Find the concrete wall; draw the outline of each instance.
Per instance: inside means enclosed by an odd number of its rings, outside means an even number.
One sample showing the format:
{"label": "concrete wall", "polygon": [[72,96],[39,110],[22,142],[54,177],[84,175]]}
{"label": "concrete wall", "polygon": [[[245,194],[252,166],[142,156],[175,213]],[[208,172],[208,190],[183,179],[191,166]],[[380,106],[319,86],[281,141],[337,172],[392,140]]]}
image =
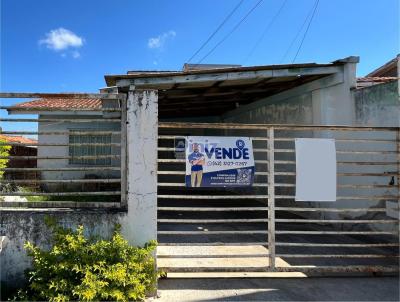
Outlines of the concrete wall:
{"label": "concrete wall", "polygon": [[24,270],[30,266],[30,259],[27,255],[23,245],[27,240],[41,246],[47,247],[51,238],[49,229],[44,222],[45,216],[49,216],[55,218],[61,225],[74,228],[79,225],[83,225],[88,235],[97,235],[108,239],[112,233],[114,225],[119,222],[120,218],[126,215],[125,213],[106,213],[103,211],[60,211],[48,209],[50,210],[35,211],[31,210],[23,211],[1,210],[1,235],[5,236],[1,243],[0,253],[1,281],[11,287],[19,287],[24,280],[23,275]]}
{"label": "concrete wall", "polygon": [[290,89],[278,94],[265,98],[253,103],[238,108],[223,115],[223,120],[227,122],[252,123],[264,123],[303,124],[313,124],[328,125],[332,124],[349,125],[353,123],[355,114],[354,109],[354,100],[351,90],[356,85],[355,78],[355,63],[349,63],[342,66],[341,71],[337,73],[309,83]]}
{"label": "concrete wall", "polygon": [[356,118],[356,124],[372,126],[400,126],[400,109],[399,86],[399,81],[394,81],[386,83],[370,86],[354,91]]}
{"label": "concrete wall", "polygon": [[128,125],[127,134],[128,139],[127,148],[129,155],[128,174],[127,178],[128,186],[127,207],[116,210],[52,209],[0,208],[1,227],[0,232],[1,246],[0,250],[1,260],[1,281],[7,285],[19,287],[24,280],[23,275],[24,270],[30,266],[30,261],[22,245],[27,241],[44,246],[48,245],[49,231],[44,222],[45,215],[51,215],[67,227],[75,227],[80,224],[84,225],[89,234],[98,235],[105,238],[109,237],[116,223],[120,223],[122,227],[122,233],[131,245],[142,245],[152,239],[157,239],[157,138],[158,120],[157,93],[153,91],[129,91],[127,121]]}
{"label": "concrete wall", "polygon": [[[355,90],[354,92],[356,117],[355,124],[364,126],[389,127],[400,127],[400,80],[396,80],[391,82],[369,86],[364,88]],[[384,144],[365,144],[365,148],[369,150],[377,150],[384,151],[397,150],[396,142],[388,142]],[[394,171],[400,173],[398,164],[389,166],[376,166],[372,171],[376,173],[382,173]],[[382,206],[388,209],[393,208],[398,208],[398,201],[377,201],[372,203],[372,206]],[[366,192],[371,196],[379,194],[384,195],[390,195],[399,194],[398,189],[377,190]],[[384,134],[379,134],[372,132],[366,136],[370,138],[389,139],[394,140],[396,135]],[[388,184],[392,177],[371,177],[370,182],[377,184]],[[382,160],[395,162],[398,161],[398,154],[387,154],[387,155],[376,157],[378,161]],[[383,230],[388,229],[388,226],[376,225],[374,229]],[[395,212],[390,215],[395,219],[399,214]],[[400,177],[395,178],[395,185],[400,182]],[[366,168],[360,170],[365,172]],[[370,155],[369,160],[373,159]],[[395,225],[392,229],[396,229]]]}

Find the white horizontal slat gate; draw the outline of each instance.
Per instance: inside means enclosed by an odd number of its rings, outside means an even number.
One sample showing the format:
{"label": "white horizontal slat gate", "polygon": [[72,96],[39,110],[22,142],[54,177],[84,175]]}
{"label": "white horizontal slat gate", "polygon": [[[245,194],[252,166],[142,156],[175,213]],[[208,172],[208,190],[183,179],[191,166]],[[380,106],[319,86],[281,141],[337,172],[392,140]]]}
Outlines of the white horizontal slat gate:
{"label": "white horizontal slat gate", "polygon": [[[159,123],[158,161],[158,266],[168,272],[313,272],[320,273],[343,272],[398,272],[399,249],[398,218],[390,213],[388,207],[393,207],[398,214],[399,202],[399,128],[386,128],[331,126],[177,123]],[[250,188],[186,188],[185,183],[185,159],[182,147],[182,142],[187,135],[212,136],[235,136],[252,137],[256,169],[254,185]],[[337,202],[295,202],[295,159],[294,138],[335,138],[337,154]]]}

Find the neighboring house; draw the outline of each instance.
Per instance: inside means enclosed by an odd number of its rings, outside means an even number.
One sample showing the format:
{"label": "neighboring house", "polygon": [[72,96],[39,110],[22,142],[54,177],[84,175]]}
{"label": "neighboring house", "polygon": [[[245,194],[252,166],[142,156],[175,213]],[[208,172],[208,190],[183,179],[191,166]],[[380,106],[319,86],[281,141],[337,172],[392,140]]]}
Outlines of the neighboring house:
{"label": "neighboring house", "polygon": [[[109,156],[119,154],[119,147],[107,146],[92,146],[88,147],[85,143],[92,143],[107,144],[120,141],[119,135],[107,134],[95,134],[95,132],[103,131],[119,131],[120,127],[119,122],[104,122],[90,121],[106,116],[101,109],[107,106],[99,99],[85,99],[47,98],[17,104],[13,109],[8,111],[11,114],[36,114],[39,116],[38,131],[38,143],[39,143],[37,155],[42,158],[37,160],[37,166],[40,168],[58,168],[88,166],[96,167],[113,166],[119,165],[119,159],[112,158]],[[45,180],[92,178],[114,178],[119,176],[119,171],[41,171],[41,178]],[[63,117],[89,120],[87,122],[78,122],[64,121]],[[52,184],[47,184],[45,188],[51,190],[51,188],[56,189],[58,185]],[[61,134],[39,134],[42,132],[61,132]],[[46,122],[45,119],[57,119],[60,121],[54,122]],[[104,156],[96,159],[81,157],[99,156]],[[90,134],[81,134],[82,131],[90,132]],[[70,157],[68,158],[57,159],[57,157]],[[68,142],[74,144],[73,146],[68,146]],[[63,146],[52,146],[52,144],[58,144]],[[88,109],[92,109],[95,111],[83,111]],[[71,109],[76,109],[76,111],[68,111]],[[42,157],[50,157],[46,160]],[[40,146],[42,144],[47,146]]]}
{"label": "neighboring house", "polygon": [[400,54],[387,63],[365,76],[357,79],[357,88],[354,93],[356,112],[356,123],[361,125],[382,126],[400,126],[400,101],[399,97],[400,93],[400,75],[399,71],[400,61]]}
{"label": "neighboring house", "polygon": [[368,77],[398,77],[399,75],[399,69],[400,63],[399,58],[400,60],[400,55],[399,53],[396,57],[383,65],[374,70],[365,76]]}
{"label": "neighboring house", "polygon": [[[37,140],[21,136],[16,136],[6,135],[0,134],[0,140],[8,143],[19,144],[27,144],[25,145],[13,145],[9,151],[9,155],[13,157],[22,156],[37,156],[37,148],[35,145],[37,144]],[[12,158],[8,159],[7,168],[37,168],[37,163],[35,159]],[[36,179],[37,177],[37,172],[29,172],[7,171],[3,174],[5,179],[23,180]],[[34,184],[27,184],[30,186],[34,186]]]}

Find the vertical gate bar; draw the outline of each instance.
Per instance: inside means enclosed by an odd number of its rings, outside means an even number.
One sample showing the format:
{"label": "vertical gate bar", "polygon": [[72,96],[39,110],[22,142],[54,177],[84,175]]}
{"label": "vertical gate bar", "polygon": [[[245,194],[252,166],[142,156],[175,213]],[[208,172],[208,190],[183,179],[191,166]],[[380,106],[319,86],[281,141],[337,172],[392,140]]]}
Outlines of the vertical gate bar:
{"label": "vertical gate bar", "polygon": [[[396,136],[397,150],[397,182],[398,192],[399,200],[400,198],[400,126],[397,130]],[[400,206],[399,204],[397,204],[397,208],[399,208]]]}
{"label": "vertical gate bar", "polygon": [[270,270],[275,270],[275,188],[274,169],[275,171],[274,162],[275,164],[274,157],[274,128],[272,127],[268,129],[268,173],[269,171],[268,179],[268,240],[269,262]]}
{"label": "vertical gate bar", "polygon": [[120,99],[121,107],[121,124],[120,145],[121,143],[120,150],[120,166],[121,188],[121,208],[127,208],[127,171],[128,167],[127,162],[127,151],[126,153],[127,147],[127,100],[128,99],[124,98]]}

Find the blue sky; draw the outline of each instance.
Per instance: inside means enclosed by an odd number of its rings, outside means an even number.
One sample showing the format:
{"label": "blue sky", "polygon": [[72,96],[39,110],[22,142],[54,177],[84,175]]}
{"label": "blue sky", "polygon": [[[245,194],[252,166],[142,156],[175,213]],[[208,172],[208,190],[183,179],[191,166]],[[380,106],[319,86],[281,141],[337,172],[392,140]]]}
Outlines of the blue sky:
{"label": "blue sky", "polygon": [[[179,69],[207,38],[240,0],[214,1],[204,0],[160,1],[105,1],[1,0],[1,91],[95,91],[105,85],[103,75],[124,73],[128,70]],[[358,70],[359,75],[363,75],[394,57],[399,51],[399,6],[396,0],[321,0],[296,62],[327,62],[351,55],[359,55],[361,59]],[[249,53],[284,0],[264,0],[235,32],[202,63],[230,63],[252,65],[280,63],[283,56],[314,4],[314,0],[288,0],[278,17],[250,57]],[[195,63],[231,29],[258,0],[245,0],[233,16],[193,62]],[[82,40],[80,44],[67,40],[67,48],[56,49],[47,42],[51,42],[50,33],[63,28]],[[300,42],[301,33],[288,55],[284,63],[291,63]]]}
{"label": "blue sky", "polygon": [[[98,0],[74,0],[64,1],[42,0],[1,0],[1,56],[0,91],[73,92],[96,92],[105,85],[103,75],[108,74],[120,74],[130,70],[179,70],[240,1],[226,0],[133,1],[123,0],[108,1]],[[358,68],[358,75],[364,75],[394,57],[399,51],[399,5],[397,0],[320,0],[314,18],[295,62],[326,62],[352,55],[357,55],[362,58]],[[241,25],[205,59],[202,63],[228,63],[248,65],[291,63],[300,44],[307,24],[306,17],[310,15],[316,0],[263,0]],[[259,0],[244,0],[228,21],[199,54],[191,62],[196,63],[232,30],[235,26]],[[8,100],[7,105],[19,100]],[[0,116],[7,114],[2,110]],[[270,21],[277,15],[274,22]]]}

